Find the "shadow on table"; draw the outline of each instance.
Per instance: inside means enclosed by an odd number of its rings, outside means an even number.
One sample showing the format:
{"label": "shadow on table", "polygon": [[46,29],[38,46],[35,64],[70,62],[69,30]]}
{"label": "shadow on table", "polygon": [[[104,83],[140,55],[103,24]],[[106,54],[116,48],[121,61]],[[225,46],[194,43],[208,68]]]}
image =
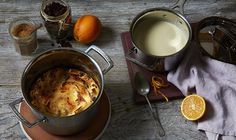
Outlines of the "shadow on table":
{"label": "shadow on table", "polygon": [[133,99],[132,89],[131,84],[127,83],[118,83],[114,84],[109,84],[105,85],[105,89],[106,93],[109,97],[112,105],[112,113],[111,120],[103,138],[106,139],[136,139],[140,136],[141,139],[142,135],[144,139],[148,137],[149,138],[155,139],[155,136],[152,130],[153,128],[152,121],[153,121],[149,113],[149,109],[147,105],[136,105]]}
{"label": "shadow on table", "polygon": [[158,111],[161,122],[166,132],[165,136],[161,138],[157,135],[156,128],[153,122],[153,120],[150,114],[149,109],[147,104],[139,105],[135,104],[133,99],[132,88],[130,83],[107,83],[105,86],[105,90],[110,99],[112,106],[112,111],[111,120],[108,127],[105,132],[102,139],[151,139],[155,140],[158,139],[172,140],[174,138],[175,140],[188,139],[197,139],[195,138],[203,139],[205,138],[205,134],[201,132],[196,130],[196,124],[188,121],[182,116],[180,110],[179,105],[180,107],[181,100],[173,100],[169,102],[164,102],[152,103],[153,109]]}
{"label": "shadow on table", "polygon": [[34,56],[42,53],[46,51],[51,49],[56,48],[55,45],[54,45],[52,40],[44,38],[40,38],[36,39],[38,40],[38,46],[34,53],[32,55]]}
{"label": "shadow on table", "polygon": [[101,48],[102,48],[108,45],[112,42],[114,41],[115,37],[115,32],[112,28],[105,26],[103,27],[102,27],[100,35],[101,36],[97,37],[99,38],[90,44],[94,44],[100,47]]}

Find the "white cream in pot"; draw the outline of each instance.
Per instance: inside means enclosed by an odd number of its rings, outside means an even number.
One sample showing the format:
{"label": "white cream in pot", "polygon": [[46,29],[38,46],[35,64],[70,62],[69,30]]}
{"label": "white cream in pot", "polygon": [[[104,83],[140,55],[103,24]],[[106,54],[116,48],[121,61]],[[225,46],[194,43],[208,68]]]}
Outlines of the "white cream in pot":
{"label": "white cream in pot", "polygon": [[149,18],[140,22],[137,24],[133,34],[137,44],[142,50],[145,53],[150,55],[159,56],[168,56],[177,52],[184,48],[187,43],[189,35],[190,34],[186,31],[181,30],[179,27],[172,23],[167,21],[154,19],[153,18]]}

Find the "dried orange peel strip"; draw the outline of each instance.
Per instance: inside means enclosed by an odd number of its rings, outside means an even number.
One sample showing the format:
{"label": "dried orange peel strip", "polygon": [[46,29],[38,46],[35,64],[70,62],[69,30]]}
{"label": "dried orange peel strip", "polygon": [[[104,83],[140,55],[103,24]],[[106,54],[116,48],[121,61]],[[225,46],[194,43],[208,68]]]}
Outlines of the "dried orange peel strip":
{"label": "dried orange peel strip", "polygon": [[166,97],[164,93],[163,93],[158,89],[165,87],[169,86],[169,85],[165,83],[163,79],[161,77],[153,76],[152,77],[152,85],[154,89],[154,92],[157,96],[159,94],[164,97],[167,102],[169,101],[168,97]]}

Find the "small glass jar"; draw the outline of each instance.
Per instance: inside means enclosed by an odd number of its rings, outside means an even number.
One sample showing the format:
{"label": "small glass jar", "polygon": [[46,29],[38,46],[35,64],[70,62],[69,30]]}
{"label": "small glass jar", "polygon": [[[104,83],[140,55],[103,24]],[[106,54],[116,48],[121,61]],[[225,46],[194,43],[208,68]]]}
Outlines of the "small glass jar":
{"label": "small glass jar", "polygon": [[51,38],[57,40],[62,40],[66,38],[69,34],[71,30],[71,19],[72,21],[71,14],[71,10],[69,5],[63,0],[46,0],[48,1],[43,1],[40,13],[44,21],[44,25]]}
{"label": "small glass jar", "polygon": [[9,26],[9,33],[12,38],[14,42],[15,50],[22,55],[30,55],[34,52],[37,47],[37,32],[35,31],[36,23],[28,18],[19,18],[12,21]]}

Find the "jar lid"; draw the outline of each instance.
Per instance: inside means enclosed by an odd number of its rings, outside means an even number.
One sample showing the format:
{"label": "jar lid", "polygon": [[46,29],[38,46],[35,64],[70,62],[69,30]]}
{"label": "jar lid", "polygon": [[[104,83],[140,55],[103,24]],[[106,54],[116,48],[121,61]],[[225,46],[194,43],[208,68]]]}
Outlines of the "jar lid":
{"label": "jar lid", "polygon": [[195,37],[194,37],[198,47],[200,47],[201,52],[206,55],[211,57],[211,58],[219,60],[227,63],[236,64],[236,22],[233,21],[229,19],[221,17],[209,17],[200,21],[197,25],[197,27],[195,31]]}

